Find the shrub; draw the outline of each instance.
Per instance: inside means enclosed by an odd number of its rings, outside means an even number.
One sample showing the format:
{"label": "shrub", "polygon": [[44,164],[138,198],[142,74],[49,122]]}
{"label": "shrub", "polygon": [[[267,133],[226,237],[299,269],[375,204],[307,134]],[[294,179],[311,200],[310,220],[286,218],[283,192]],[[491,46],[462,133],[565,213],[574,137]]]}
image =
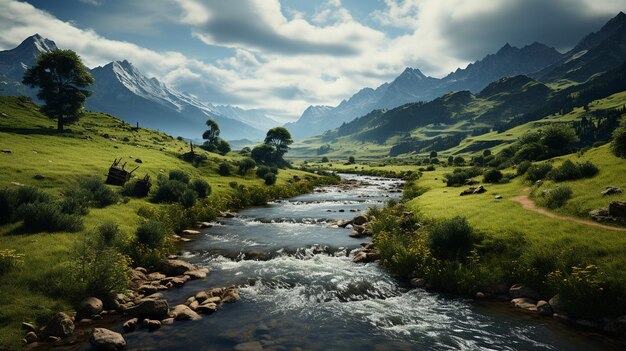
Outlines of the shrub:
{"label": "shrub", "polygon": [[460,156],[456,156],[454,159],[454,165],[459,166],[461,166],[465,164],[465,160],[464,158]]}
{"label": "shrub", "polygon": [[430,237],[429,246],[435,257],[442,259],[463,259],[467,256],[474,245],[480,242],[480,239],[468,222],[466,218],[457,216],[449,219],[442,220],[434,224],[430,230]]}
{"label": "shrub", "polygon": [[[130,263],[130,259],[121,253],[105,239],[101,227],[98,231],[88,234],[81,240],[76,241],[70,251],[70,263],[66,278],[81,296],[75,296],[76,299],[87,296],[95,296],[103,298],[112,293],[118,293],[123,292],[129,287],[131,271],[129,267]],[[108,236],[112,227],[108,227],[104,231]]]}
{"label": "shrub", "polygon": [[329,161],[328,157],[322,157],[321,162],[324,163],[328,163]]}
{"label": "shrub", "polygon": [[572,196],[572,189],[566,186],[561,186],[554,189],[548,189],[543,191],[541,196],[546,207],[553,209],[563,206]]}
{"label": "shrub", "polygon": [[532,164],[531,162],[526,160],[527,161],[523,161],[516,166],[516,174],[519,176],[524,175],[530,167]]}
{"label": "shrub", "polygon": [[348,163],[350,164],[354,164],[356,162],[354,156],[350,156],[348,159]]}
{"label": "shrub", "polygon": [[186,208],[190,208],[196,203],[198,196],[198,195],[195,191],[191,189],[187,189],[181,194],[180,201],[181,205]]}
{"label": "shrub", "polygon": [[126,196],[131,196],[139,198],[143,198],[147,196],[151,187],[147,186],[146,187],[146,183],[140,182],[137,180],[133,180],[126,183],[123,188],[121,193]]}
{"label": "shrub", "polygon": [[248,172],[256,167],[256,163],[252,158],[247,158],[239,162],[239,168],[238,173],[243,176],[245,176]]}
{"label": "shrub", "polygon": [[574,180],[579,179],[585,177],[592,177],[596,175],[599,171],[597,167],[588,161],[581,164],[574,164],[571,160],[566,160],[558,167],[553,169],[547,174],[547,178],[559,182],[569,180]]}
{"label": "shrub", "polygon": [[169,173],[169,180],[173,180],[181,182],[185,184],[188,184],[190,180],[190,176],[188,174],[181,170],[171,170]]}
{"label": "shrub", "polygon": [[20,209],[20,217],[24,219],[24,223],[23,227],[26,232],[40,232],[44,231],[51,232],[65,231],[72,232],[76,232],[82,230],[83,226],[83,221],[80,216],[63,213],[58,205],[54,203],[47,203],[37,202],[23,205]]}
{"label": "shrub", "polygon": [[444,178],[446,181],[447,186],[459,186],[464,184],[466,180],[479,175],[482,174],[482,169],[475,167],[471,168],[465,169],[458,168],[454,169],[453,173],[445,174]]}
{"label": "shrub", "polygon": [[198,178],[193,181],[189,186],[190,189],[194,190],[199,198],[204,198],[210,195],[212,191],[211,186],[205,180]]}
{"label": "shrub", "polygon": [[483,173],[483,182],[488,183],[498,183],[502,180],[503,176],[503,175],[500,170],[494,169],[489,169]]}
{"label": "shrub", "polygon": [[95,176],[93,177],[89,177],[84,179],[79,182],[79,186],[90,194],[90,203],[98,207],[104,207],[118,202],[119,196],[110,188],[103,183],[102,180]]}
{"label": "shrub", "polygon": [[160,182],[159,186],[154,194],[152,198],[153,202],[160,203],[170,203],[179,202],[180,198],[183,193],[187,188],[186,184],[180,181],[176,180],[164,180]]}
{"label": "shrub", "polygon": [[137,242],[149,248],[156,249],[160,248],[164,245],[166,237],[166,230],[165,226],[161,223],[157,221],[153,220],[149,220],[141,223],[138,227],[136,231],[136,236]]}
{"label": "shrub", "polygon": [[435,170],[435,166],[434,165],[430,165],[426,167],[425,171],[433,171]]}
{"label": "shrub", "polygon": [[86,191],[82,189],[78,188],[79,189],[70,190],[64,193],[64,197],[60,204],[60,208],[61,212],[68,214],[85,215],[89,213],[90,194]]}
{"label": "shrub", "polygon": [[428,191],[428,188],[422,186],[418,186],[418,185],[412,182],[407,182],[403,189],[402,198],[405,201],[407,201],[422,195],[423,194]]}
{"label": "shrub", "polygon": [[231,168],[229,163],[227,162],[222,162],[218,167],[218,174],[221,176],[230,176],[231,174]]}
{"label": "shrub", "polygon": [[119,239],[121,235],[121,231],[118,225],[111,221],[105,221],[97,228],[97,232],[100,236],[102,240],[105,245],[110,245],[114,243]]}
{"label": "shrub", "polygon": [[272,185],[276,183],[277,177],[275,173],[270,172],[266,174],[265,174],[264,178],[266,186],[267,185]]}
{"label": "shrub", "polygon": [[545,178],[548,173],[552,170],[552,165],[545,163],[541,164],[532,164],[528,169],[526,172],[526,179],[534,182]]}
{"label": "shrub", "polygon": [[626,158],[626,125],[622,125],[622,126],[616,129],[613,134],[613,140],[611,145],[611,149],[614,154],[615,155],[622,158]]}

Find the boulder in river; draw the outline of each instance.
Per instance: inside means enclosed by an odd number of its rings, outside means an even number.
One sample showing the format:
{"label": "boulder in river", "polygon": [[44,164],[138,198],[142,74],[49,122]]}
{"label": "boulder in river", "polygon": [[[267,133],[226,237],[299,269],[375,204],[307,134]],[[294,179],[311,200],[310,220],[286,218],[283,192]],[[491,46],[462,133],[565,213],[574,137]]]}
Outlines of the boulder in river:
{"label": "boulder in river", "polygon": [[548,316],[552,316],[553,312],[554,313],[550,305],[547,301],[543,300],[541,300],[537,302],[536,308],[540,315]]}
{"label": "boulder in river", "polygon": [[94,328],[91,334],[89,339],[90,343],[95,350],[112,351],[121,350],[125,348],[126,342],[121,334],[115,332],[104,328]]}
{"label": "boulder in river", "polygon": [[173,309],[172,314],[173,318],[178,321],[197,320],[201,319],[201,317],[189,307],[185,305],[178,305]]}
{"label": "boulder in river", "polygon": [[530,298],[536,300],[540,300],[541,296],[536,292],[532,289],[522,284],[516,284],[512,286],[511,286],[509,290],[509,296],[514,299],[517,298]]}
{"label": "boulder in river", "polygon": [[161,265],[161,269],[166,275],[173,276],[183,275],[187,271],[191,271],[196,270],[195,266],[188,262],[181,260],[173,259],[175,260],[165,260]]}
{"label": "boulder in river", "polygon": [[138,324],[138,318],[132,318],[123,323],[123,329],[126,334],[127,333],[133,332],[137,328]]}
{"label": "boulder in river", "polygon": [[537,309],[536,300],[531,299],[531,298],[522,297],[520,298],[515,298],[511,300],[511,304],[517,308],[523,309],[529,311],[537,311]]}
{"label": "boulder in river", "polygon": [[367,217],[363,215],[359,215],[359,216],[354,217],[352,221],[355,225],[361,226],[368,222],[368,218]]}
{"label": "boulder in river", "polygon": [[70,335],[74,332],[75,327],[73,321],[66,313],[60,312],[54,315],[50,321],[39,331],[38,336],[40,340],[46,340],[52,337],[64,338]]}
{"label": "boulder in river", "polygon": [[163,299],[141,299],[137,304],[137,305],[127,310],[127,314],[143,318],[158,319],[162,319],[167,318],[169,310],[167,300]]}

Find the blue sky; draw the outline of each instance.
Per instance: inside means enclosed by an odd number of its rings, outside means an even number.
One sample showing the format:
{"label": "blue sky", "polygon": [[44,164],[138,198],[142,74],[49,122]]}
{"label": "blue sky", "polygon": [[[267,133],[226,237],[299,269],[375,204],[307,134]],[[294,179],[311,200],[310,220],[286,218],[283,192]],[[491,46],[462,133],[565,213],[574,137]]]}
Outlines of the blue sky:
{"label": "blue sky", "polygon": [[364,87],[375,87],[394,78],[408,66],[421,69],[426,74],[439,77],[497,50],[507,42],[517,47],[538,41],[566,52],[584,35],[595,30],[626,7],[626,0],[289,0],[32,0],[28,1],[0,0],[0,49],[13,48],[28,36],[36,33],[55,41],[59,47],[76,50],[88,66],[93,67],[115,60],[127,59],[147,74],[211,103],[236,105],[246,108],[257,108],[282,121],[293,120],[309,105],[335,105]]}

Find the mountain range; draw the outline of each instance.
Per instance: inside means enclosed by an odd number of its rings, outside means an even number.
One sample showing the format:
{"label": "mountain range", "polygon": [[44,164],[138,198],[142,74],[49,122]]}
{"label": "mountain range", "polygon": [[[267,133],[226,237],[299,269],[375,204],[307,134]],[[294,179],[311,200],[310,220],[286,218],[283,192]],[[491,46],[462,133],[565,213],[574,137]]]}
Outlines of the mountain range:
{"label": "mountain range", "polygon": [[[199,100],[191,95],[180,92],[155,78],[149,78],[127,60],[113,62],[90,70],[97,83],[92,87],[93,95],[86,101],[86,109],[112,114],[121,118],[126,122],[159,130],[191,139],[199,140],[207,119],[213,119],[220,125],[222,137],[229,140],[244,139],[257,140],[263,138],[266,130],[279,124],[257,110],[245,110],[237,107],[225,105],[214,105]],[[16,48],[0,52],[0,95],[26,95],[36,99],[36,91],[21,84],[21,80],[26,69],[34,64],[37,56],[41,53],[57,49],[55,42],[36,34],[27,38]]]}
{"label": "mountain range", "polygon": [[[540,44],[535,44],[519,49],[506,45],[495,54],[468,66],[465,70],[458,70],[445,78],[447,86],[474,86],[464,90],[446,93],[428,102],[413,102],[390,109],[379,108],[314,138],[308,139],[294,146],[299,154],[312,153],[323,154],[330,150],[339,150],[338,145],[346,153],[346,146],[367,143],[389,147],[389,156],[433,150],[440,151],[456,147],[464,140],[493,131],[501,132],[523,124],[550,116],[565,115],[577,107],[588,106],[592,102],[626,90],[626,83],[622,80],[626,75],[626,15],[620,13],[598,31],[582,38],[573,49],[562,55]],[[486,84],[479,80],[504,74],[504,57],[508,57],[509,71],[530,71],[530,74],[521,74],[503,77]],[[407,69],[401,76],[385,87],[387,93],[402,76],[405,81],[411,79],[425,81],[426,77],[412,69]],[[475,142],[469,143],[472,149],[460,147],[456,152],[472,152],[477,147],[490,147],[503,142],[508,138],[494,137],[490,145],[479,145]],[[511,67],[522,54],[528,60],[522,65]],[[324,113],[318,120],[332,113],[333,108],[318,109]],[[532,52],[541,53],[542,60],[531,61]],[[553,62],[539,70],[540,62]],[[314,145],[324,145],[316,150],[310,147]],[[479,91],[474,90],[483,85]]]}
{"label": "mountain range", "polygon": [[497,52],[470,64],[465,69],[459,69],[440,79],[426,76],[417,68],[407,68],[391,82],[383,84],[376,89],[366,88],[334,107],[328,106],[312,106],[306,109],[298,121],[286,125],[296,139],[301,139],[336,128],[376,109],[392,109],[407,103],[422,101],[427,102],[451,92],[466,90],[476,94],[491,83],[501,78],[518,75],[528,75],[542,82],[551,83],[558,81],[578,83],[584,82],[595,74],[609,70],[620,65],[626,57],[626,15],[621,12],[604,25],[598,32],[592,33],[581,39],[575,47],[563,55],[555,49],[538,42],[519,48],[506,44]]}

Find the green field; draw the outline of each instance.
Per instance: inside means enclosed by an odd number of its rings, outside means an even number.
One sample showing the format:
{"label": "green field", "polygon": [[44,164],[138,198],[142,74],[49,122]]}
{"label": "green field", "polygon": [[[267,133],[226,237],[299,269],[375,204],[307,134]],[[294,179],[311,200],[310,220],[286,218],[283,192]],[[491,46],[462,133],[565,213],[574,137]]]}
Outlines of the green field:
{"label": "green field", "polygon": [[[74,184],[86,176],[98,176],[103,180],[114,158],[122,158],[128,170],[140,166],[134,174],[140,177],[150,175],[155,183],[158,174],[165,174],[174,169],[183,170],[194,178],[202,178],[211,185],[213,191],[210,199],[232,192],[229,182],[236,182],[240,185],[266,187],[263,180],[251,175],[222,177],[217,174],[218,165],[225,161],[235,163],[243,157],[235,153],[224,156],[206,152],[196,147],[195,153],[206,156],[206,160],[197,166],[178,157],[189,150],[189,145],[184,141],[173,138],[161,132],[145,129],[136,130],[131,126],[109,115],[89,112],[77,123],[68,126],[68,133],[57,135],[55,121],[49,119],[40,113],[34,104],[21,102],[14,97],[0,97],[0,149],[4,150],[0,155],[0,188],[13,188],[23,185],[35,186],[59,197],[63,189]],[[21,321],[43,322],[51,313],[71,308],[72,301],[56,296],[50,296],[49,287],[57,283],[64,270],[68,257],[68,249],[77,238],[82,237],[84,233],[45,233],[23,234],[19,231],[20,222],[0,227],[0,249],[14,249],[25,256],[22,265],[0,277],[0,345],[18,345],[22,337],[20,326]],[[91,230],[104,221],[111,220],[118,224],[126,235],[132,235],[141,219],[136,210],[145,206],[159,207],[145,199],[130,198],[128,203],[120,203],[103,208],[91,208],[85,219],[85,231]],[[296,170],[281,170],[278,176],[277,186],[284,185],[296,175],[304,176],[304,172]]]}

